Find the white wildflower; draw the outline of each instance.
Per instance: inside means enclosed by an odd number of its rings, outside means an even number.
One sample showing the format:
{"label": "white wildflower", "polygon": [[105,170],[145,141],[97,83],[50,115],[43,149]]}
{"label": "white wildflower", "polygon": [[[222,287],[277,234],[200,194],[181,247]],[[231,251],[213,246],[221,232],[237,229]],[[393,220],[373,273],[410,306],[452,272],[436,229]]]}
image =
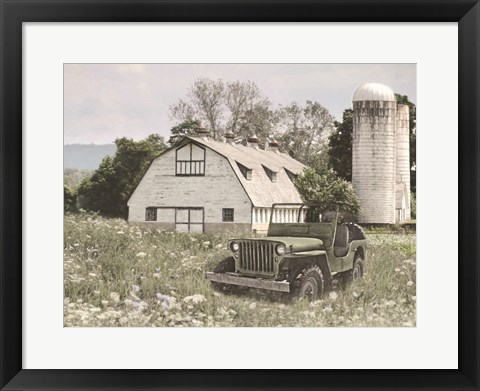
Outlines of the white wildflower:
{"label": "white wildflower", "polygon": [[138,293],[140,291],[140,287],[137,285],[132,285],[132,290],[134,293]]}
{"label": "white wildflower", "polygon": [[252,310],[256,309],[257,304],[255,303],[257,302],[253,302],[249,305],[249,309]]}
{"label": "white wildflower", "polygon": [[183,300],[185,303],[191,302],[195,304],[201,303],[206,301],[206,297],[200,294],[196,294],[194,295],[185,297]]}
{"label": "white wildflower", "polygon": [[148,306],[148,304],[144,301],[136,301],[132,303],[132,306],[137,309],[141,311],[142,310]]}
{"label": "white wildflower", "polygon": [[120,297],[119,293],[115,292],[111,292],[109,296],[111,300],[112,299],[115,303],[118,303],[120,301]]}
{"label": "white wildflower", "polygon": [[412,287],[414,284],[414,282],[410,280],[411,281],[408,281],[406,285],[409,287]]}
{"label": "white wildflower", "polygon": [[124,235],[124,232],[122,231],[117,231],[117,234],[120,235]]}
{"label": "white wildflower", "polygon": [[147,254],[144,252],[140,252],[136,254],[137,257],[141,257],[142,258],[146,256]]}
{"label": "white wildflower", "polygon": [[329,298],[333,301],[334,301],[338,298],[338,294],[335,292],[333,291],[329,293]]}

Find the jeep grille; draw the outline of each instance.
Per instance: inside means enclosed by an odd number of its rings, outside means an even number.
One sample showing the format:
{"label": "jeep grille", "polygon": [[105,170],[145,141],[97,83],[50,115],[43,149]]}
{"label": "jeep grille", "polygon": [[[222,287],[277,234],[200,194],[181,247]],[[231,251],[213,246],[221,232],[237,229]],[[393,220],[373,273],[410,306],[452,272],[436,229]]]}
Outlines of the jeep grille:
{"label": "jeep grille", "polygon": [[274,268],[275,246],[277,243],[260,241],[239,241],[239,254],[240,268],[244,270],[249,271],[268,273],[274,273]]}

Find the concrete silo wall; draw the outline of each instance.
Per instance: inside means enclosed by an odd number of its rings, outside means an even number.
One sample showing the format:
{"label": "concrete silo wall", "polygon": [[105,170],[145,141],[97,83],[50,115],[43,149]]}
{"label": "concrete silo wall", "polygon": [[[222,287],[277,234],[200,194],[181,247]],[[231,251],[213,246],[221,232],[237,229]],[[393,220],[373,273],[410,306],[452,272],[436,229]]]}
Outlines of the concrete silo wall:
{"label": "concrete silo wall", "polygon": [[353,101],[353,145],[352,168],[352,182],[354,189],[360,200],[362,209],[360,221],[366,223],[383,223],[390,224],[395,223],[395,182],[396,160],[396,139],[395,135],[396,117],[396,101]]}
{"label": "concrete silo wall", "polygon": [[410,210],[410,160],[409,127],[409,109],[408,105],[398,104],[397,106],[396,121],[396,142],[397,146],[396,161],[396,180],[397,184],[404,184],[406,188],[405,201],[406,201],[405,220],[409,220],[411,215]]}

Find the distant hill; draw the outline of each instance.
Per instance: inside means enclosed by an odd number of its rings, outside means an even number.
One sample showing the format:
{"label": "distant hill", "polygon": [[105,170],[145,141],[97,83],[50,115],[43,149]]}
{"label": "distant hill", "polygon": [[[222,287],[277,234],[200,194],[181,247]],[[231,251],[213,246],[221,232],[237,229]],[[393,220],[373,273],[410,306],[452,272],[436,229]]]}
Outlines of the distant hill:
{"label": "distant hill", "polygon": [[116,151],[116,144],[110,144],[98,145],[92,144],[68,144],[64,146],[64,168],[71,168],[81,170],[96,170],[104,157],[114,155]]}

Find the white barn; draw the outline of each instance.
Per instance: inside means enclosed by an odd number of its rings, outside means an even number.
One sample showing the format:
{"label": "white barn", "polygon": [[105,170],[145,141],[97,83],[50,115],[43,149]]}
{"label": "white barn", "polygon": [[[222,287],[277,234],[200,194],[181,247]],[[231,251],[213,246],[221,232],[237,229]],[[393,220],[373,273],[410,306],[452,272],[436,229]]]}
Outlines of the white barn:
{"label": "white barn", "polygon": [[[272,203],[301,203],[301,198],[293,183],[295,176],[302,172],[305,166],[288,155],[278,151],[278,143],[272,142],[268,151],[258,148],[258,139],[254,136],[250,138],[248,146],[233,144],[233,134],[227,133],[225,142],[214,141],[199,133],[198,137],[186,137],[178,144],[164,152],[154,160],[132,195],[128,202],[128,221],[132,223],[141,223],[168,230],[184,232],[215,232],[227,230],[260,232],[268,230]],[[298,208],[286,207],[276,211],[273,220],[277,222],[295,222],[298,217]]]}

